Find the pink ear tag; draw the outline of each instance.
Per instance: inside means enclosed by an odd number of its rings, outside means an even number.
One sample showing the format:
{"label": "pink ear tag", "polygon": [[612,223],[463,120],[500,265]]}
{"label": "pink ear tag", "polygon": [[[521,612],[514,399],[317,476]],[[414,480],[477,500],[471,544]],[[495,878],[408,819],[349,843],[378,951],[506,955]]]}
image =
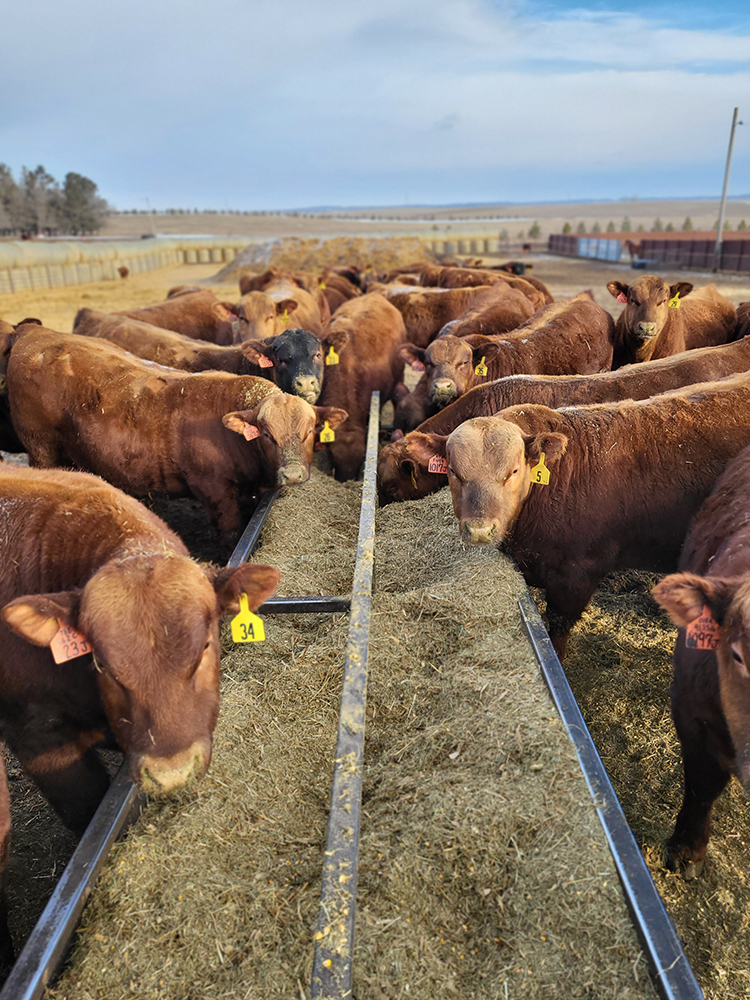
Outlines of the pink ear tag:
{"label": "pink ear tag", "polygon": [[616,298],[616,302],[624,304],[627,303],[627,297],[625,293],[621,292],[620,292]]}
{"label": "pink ear tag", "polygon": [[243,429],[243,435],[246,440],[250,441],[259,437],[260,437],[260,431],[256,425],[252,425],[245,423]]}
{"label": "pink ear tag", "polygon": [[686,629],[685,642],[686,648],[704,650],[715,650],[719,644],[721,633],[721,628],[714,618],[709,607],[705,604],[699,617],[690,622]]}
{"label": "pink ear tag", "polygon": [[419,360],[415,360],[411,362],[411,366],[412,370],[417,371],[425,371],[425,366],[423,362]]}
{"label": "pink ear tag", "polygon": [[433,455],[428,462],[428,472],[432,473],[445,474],[447,475],[448,471],[448,467],[446,459],[442,456],[437,455]]}
{"label": "pink ear tag", "polygon": [[50,649],[57,665],[91,652],[92,648],[85,636],[71,626],[63,623],[59,618],[60,628],[50,643]]}
{"label": "pink ear tag", "polygon": [[266,368],[273,367],[273,361],[265,355],[261,354],[259,358],[258,365],[262,368]]}

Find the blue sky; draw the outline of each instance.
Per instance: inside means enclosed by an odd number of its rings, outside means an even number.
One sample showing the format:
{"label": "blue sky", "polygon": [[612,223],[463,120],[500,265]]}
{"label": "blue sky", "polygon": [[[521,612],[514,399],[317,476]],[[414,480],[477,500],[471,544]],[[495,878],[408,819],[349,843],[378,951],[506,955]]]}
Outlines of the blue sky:
{"label": "blue sky", "polygon": [[325,5],[297,0],[215,0],[210,4],[169,0],[132,0],[118,5],[82,0],[31,0],[8,6],[3,15],[3,58],[0,62],[0,157],[15,171],[41,163],[60,180],[69,169],[89,175],[115,207],[171,207],[273,209],[305,206],[572,200],[579,198],[710,196],[720,193],[732,111],[737,104],[749,123],[737,131],[730,194],[750,192],[750,102],[750,21],[747,1],[715,4],[597,0],[583,4],[527,0],[328,0]]}

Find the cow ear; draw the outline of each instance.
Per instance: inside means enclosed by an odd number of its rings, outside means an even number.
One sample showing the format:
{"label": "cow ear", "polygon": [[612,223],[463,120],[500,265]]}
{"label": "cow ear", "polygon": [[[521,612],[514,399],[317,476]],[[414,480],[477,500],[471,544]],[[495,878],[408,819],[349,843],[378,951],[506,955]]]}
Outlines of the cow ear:
{"label": "cow ear", "polygon": [[80,602],[80,591],[75,590],[56,593],[24,596],[17,598],[1,609],[0,614],[10,629],[23,638],[39,646],[48,646],[60,628],[59,619],[72,626],[77,627]]}
{"label": "cow ear", "polygon": [[247,593],[249,610],[254,611],[276,590],[281,572],[275,567],[250,563],[244,563],[238,567],[226,568],[207,567],[207,572],[214,586],[220,616],[239,612],[239,594]]}
{"label": "cow ear", "polygon": [[346,420],[349,415],[347,411],[339,408],[319,406],[313,406],[316,413],[316,432],[320,431],[327,420],[330,429],[334,429]]}
{"label": "cow ear", "polygon": [[222,424],[228,429],[243,436],[249,441],[260,436],[260,432],[257,425],[257,417],[258,407],[251,410],[230,412],[222,416]]}
{"label": "cow ear", "polygon": [[611,281],[607,283],[607,288],[611,295],[616,298],[621,294],[625,295],[627,297],[629,289],[629,285],[620,281]]}
{"label": "cow ear", "polygon": [[407,386],[402,382],[397,382],[394,388],[391,397],[394,407],[399,406],[411,393]]}
{"label": "cow ear", "polygon": [[693,290],[693,283],[681,281],[670,286],[670,299],[673,299],[678,294],[682,299]]}
{"label": "cow ear", "polygon": [[409,454],[417,460],[421,466],[427,467],[430,460],[436,455],[446,457],[446,444],[448,436],[429,432],[412,431],[406,438],[408,442],[407,449]]}
{"label": "cow ear", "polygon": [[259,365],[262,357],[271,359],[271,349],[269,345],[260,340],[247,340],[240,344],[240,349],[243,355],[252,363]]}
{"label": "cow ear", "polygon": [[499,345],[495,342],[488,339],[486,343],[477,343],[480,338],[471,338],[473,342],[472,346],[473,360],[472,364],[476,367],[484,357],[485,362],[494,358],[498,351]]}
{"label": "cow ear", "polygon": [[545,453],[545,464],[549,465],[557,461],[564,455],[568,441],[567,436],[557,432],[543,432],[533,435],[524,435],[526,459],[531,465],[539,462],[542,453]]}
{"label": "cow ear", "polygon": [[704,577],[684,572],[666,576],[652,590],[653,597],[667,612],[674,623],[679,627],[684,627],[700,616],[704,605],[708,605],[716,621],[721,625],[731,601],[733,580],[724,578]]}
{"label": "cow ear", "polygon": [[411,343],[406,343],[399,348],[399,357],[409,364],[420,364],[424,366],[426,352],[425,350]]}
{"label": "cow ear", "polygon": [[318,289],[316,296],[317,305],[320,311],[322,327],[326,327],[331,318],[331,312],[330,305],[323,290]]}
{"label": "cow ear", "polygon": [[275,310],[277,315],[283,314],[286,311],[289,315],[298,308],[298,303],[295,299],[287,298],[275,303]]}
{"label": "cow ear", "polygon": [[332,331],[329,327],[326,331],[322,342],[324,357],[328,352],[329,347],[333,346],[335,352],[339,353],[349,340],[349,331],[341,328]]}

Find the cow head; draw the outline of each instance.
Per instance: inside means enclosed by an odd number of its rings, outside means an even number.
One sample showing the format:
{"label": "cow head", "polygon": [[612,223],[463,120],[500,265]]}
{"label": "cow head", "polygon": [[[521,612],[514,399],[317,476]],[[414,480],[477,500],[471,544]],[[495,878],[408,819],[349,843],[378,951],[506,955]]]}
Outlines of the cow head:
{"label": "cow head", "polygon": [[378,497],[381,508],[389,503],[421,498],[447,485],[446,473],[428,471],[431,461],[434,457],[443,458],[443,445],[445,438],[439,435],[414,431],[383,446],[378,456],[377,473]]}
{"label": "cow head", "polygon": [[727,578],[704,576],[684,572],[667,576],[654,587],[652,593],[657,601],[669,614],[676,625],[683,629],[700,616],[704,607],[708,607],[721,630],[715,654],[718,670],[721,704],[735,749],[737,773],[746,791],[750,792],[750,579],[745,576]]}
{"label": "cow head", "polygon": [[492,344],[482,349],[473,347],[469,341],[447,334],[435,340],[425,349],[419,348],[412,344],[403,345],[400,349],[401,358],[410,363],[420,363],[424,365],[431,403],[438,408],[443,408],[470,389],[476,382],[474,369],[484,355],[487,359],[495,354],[498,346]]}
{"label": "cow head", "polygon": [[531,469],[537,466],[543,452],[547,467],[560,459],[567,447],[567,437],[561,433],[549,431],[527,434],[515,423],[498,416],[472,418],[462,424],[446,438],[432,434],[434,444],[446,458],[448,479],[451,489],[454,511],[459,521],[461,537],[469,544],[500,544],[512,528],[531,489]]}
{"label": "cow head", "polygon": [[670,285],[657,275],[643,275],[629,285],[619,281],[611,281],[606,285],[611,294],[619,301],[625,301],[623,315],[626,329],[637,342],[642,343],[658,335],[664,327],[668,319],[670,310],[669,302],[674,300],[676,295],[683,299],[694,287],[690,282],[680,282]]}
{"label": "cow head", "polygon": [[[137,552],[105,563],[80,590],[22,596],[2,608],[2,618],[14,632],[36,645],[48,647],[64,622],[82,634],[92,648],[91,668],[109,725],[130,764],[132,776],[149,794],[168,793],[203,775],[209,766],[219,701],[219,624],[223,614],[239,612],[239,594],[246,592],[250,609],[256,609],[276,588],[280,572],[274,567],[247,564],[235,569],[204,568],[186,556],[161,552]],[[68,668],[64,662],[56,668],[63,672]]]}
{"label": "cow head", "polygon": [[224,426],[241,435],[260,449],[266,482],[275,488],[305,482],[309,479],[315,436],[324,426],[325,421],[332,431],[349,416],[345,410],[332,407],[314,407],[299,397],[275,392],[252,409],[225,414],[222,419]]}
{"label": "cow head", "polygon": [[315,404],[321,392],[324,369],[322,346],[315,334],[299,328],[288,329],[267,341],[247,341],[242,344],[242,352],[252,363],[261,365],[271,363],[272,368],[267,368],[268,373],[283,392],[299,396],[311,405]]}
{"label": "cow head", "polygon": [[273,300],[264,292],[255,290],[247,293],[233,307],[240,320],[239,331],[233,343],[240,343],[248,339],[263,338],[274,336],[276,325],[276,306]]}

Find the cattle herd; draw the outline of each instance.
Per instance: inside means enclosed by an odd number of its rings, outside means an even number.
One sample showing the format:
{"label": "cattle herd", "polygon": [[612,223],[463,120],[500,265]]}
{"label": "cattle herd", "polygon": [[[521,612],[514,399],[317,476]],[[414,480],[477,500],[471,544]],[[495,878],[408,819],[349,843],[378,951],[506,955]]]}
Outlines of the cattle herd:
{"label": "cattle herd", "polygon": [[[524,266],[417,262],[387,274],[347,265],[320,273],[244,272],[238,302],[222,301],[210,290],[185,285],[170,290],[166,301],[115,314],[80,309],[71,334],[47,329],[36,319],[0,324],[0,449],[28,453],[30,468],[0,462],[2,589],[1,597],[0,724],[3,738],[68,827],[85,829],[109,781],[96,748],[119,746],[145,791],[167,793],[201,776],[208,766],[219,698],[219,622],[239,610],[242,593],[253,611],[274,591],[280,574],[272,567],[249,563],[231,570],[195,562],[178,536],[138,500],[156,491],[200,500],[215,526],[222,552],[230,553],[261,492],[307,481],[315,454],[339,480],[357,478],[363,466],[371,392],[394,404],[394,427],[377,460],[379,504],[418,499],[449,484],[461,538],[467,543],[502,546],[513,556],[529,584],[545,590],[550,635],[559,654],[603,576],[617,568],[668,572],[653,594],[679,627],[671,708],[685,764],[685,799],[667,850],[667,865],[691,878],[701,872],[709,838],[712,803],[733,774],[750,787],[750,302],[736,308],[715,289],[647,275],[606,285],[623,309],[616,323],[587,290],[560,302]],[[5,773],[0,783],[1,869],[7,865],[11,827]],[[0,963],[12,962],[11,936],[0,912]],[[406,364],[422,374],[411,391],[403,384]]]}

